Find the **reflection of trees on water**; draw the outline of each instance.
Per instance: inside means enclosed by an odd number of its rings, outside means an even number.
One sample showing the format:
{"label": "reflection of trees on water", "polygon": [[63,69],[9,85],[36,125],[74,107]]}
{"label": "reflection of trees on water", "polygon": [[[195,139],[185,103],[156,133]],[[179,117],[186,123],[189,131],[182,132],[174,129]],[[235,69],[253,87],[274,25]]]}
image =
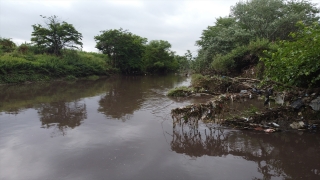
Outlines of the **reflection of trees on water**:
{"label": "reflection of trees on water", "polygon": [[201,132],[195,128],[193,129],[185,128],[189,130],[175,128],[173,132],[173,138],[171,142],[171,150],[188,155],[192,157],[200,157],[204,155],[215,156],[220,156],[228,154],[228,145],[226,140],[227,136],[225,136],[222,129],[213,130],[213,129],[207,131]]}
{"label": "reflection of trees on water", "polygon": [[78,101],[73,101],[75,102],[54,102],[46,104],[41,104],[39,108],[37,109],[39,114],[41,123],[42,123],[41,127],[49,129],[49,128],[53,128],[58,131],[63,135],[65,135],[68,128],[72,129],[76,127],[81,125],[82,121],[87,118],[87,113],[85,104]]}
{"label": "reflection of trees on water", "polygon": [[[112,118],[119,119],[123,121],[129,120],[132,116],[135,111],[143,106],[144,101],[149,100],[152,95],[160,93],[155,91],[160,89],[162,94],[163,88],[172,88],[176,83],[184,81],[185,77],[176,76],[172,75],[166,76],[120,76],[115,79],[115,81],[109,80],[110,84],[104,96],[102,96],[99,102],[100,107],[99,107],[98,111]],[[149,102],[153,101],[153,99]]]}
{"label": "reflection of trees on water", "polygon": [[173,129],[173,137],[171,143],[171,149],[175,152],[188,155],[192,157],[209,156],[220,156],[231,155],[241,157],[246,160],[255,162],[257,165],[257,170],[263,177],[263,179],[271,179],[275,177],[282,177],[286,179],[295,179],[299,178],[308,179],[320,179],[320,138],[318,135],[310,134],[305,134],[301,136],[296,133],[281,133],[269,134],[252,132],[226,131],[219,129],[207,128],[204,130],[191,129],[178,127]]}
{"label": "reflection of trees on water", "polygon": [[124,121],[129,120],[132,116],[133,112],[140,107],[143,97],[141,78],[133,76],[127,76],[123,77],[119,77],[120,79],[114,82],[109,88],[104,96],[100,99],[99,103],[100,107],[99,107],[98,111],[106,115],[107,116],[111,116],[112,118],[121,119]]}
{"label": "reflection of trees on water", "polygon": [[81,98],[94,96],[102,93],[107,88],[107,84],[104,79],[93,81],[85,81],[69,82],[59,81],[35,83],[25,85],[25,84],[12,85],[4,86],[0,86],[0,112],[2,111],[9,114],[18,114],[24,110],[30,108],[35,108],[37,104],[49,103],[59,101],[73,101]]}

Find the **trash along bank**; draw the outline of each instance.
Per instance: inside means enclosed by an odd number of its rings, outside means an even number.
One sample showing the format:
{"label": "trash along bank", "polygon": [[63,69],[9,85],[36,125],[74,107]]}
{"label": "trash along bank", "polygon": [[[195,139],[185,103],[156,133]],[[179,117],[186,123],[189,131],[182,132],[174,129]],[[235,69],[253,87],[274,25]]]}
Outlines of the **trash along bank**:
{"label": "trash along bank", "polygon": [[[179,126],[187,126],[193,128],[197,128],[200,123],[215,123],[217,127],[224,126],[238,129],[271,132],[294,130],[320,132],[320,100],[319,89],[305,89],[293,87],[289,87],[275,82],[267,82],[262,84],[260,80],[248,78],[235,78],[214,76],[201,78],[198,75],[197,79],[193,78],[190,87],[180,87],[169,91],[168,95],[175,97],[193,98],[194,96],[211,95],[207,103],[193,104],[183,107],[172,109],[171,112],[174,127]],[[278,91],[275,89],[285,89],[285,91]]]}

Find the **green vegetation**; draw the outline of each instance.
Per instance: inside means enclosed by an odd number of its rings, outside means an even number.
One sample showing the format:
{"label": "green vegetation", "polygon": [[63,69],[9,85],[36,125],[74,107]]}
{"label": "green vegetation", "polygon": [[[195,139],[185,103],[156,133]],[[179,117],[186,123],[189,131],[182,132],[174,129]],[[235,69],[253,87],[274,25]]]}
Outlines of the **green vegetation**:
{"label": "green vegetation", "polygon": [[184,86],[180,86],[182,87],[177,87],[173,89],[169,90],[169,91],[167,95],[173,97],[184,97],[188,96],[193,92],[193,88],[191,88]]}
{"label": "green vegetation", "polygon": [[0,53],[0,83],[20,83],[28,81],[45,81],[53,79],[68,77],[67,79],[70,79],[70,77],[85,77],[95,75],[107,75],[112,72],[112,68],[107,64],[107,57],[103,55],[96,53],[88,53],[79,51],[69,50],[64,50],[62,56],[58,57],[54,55],[39,54],[35,54],[29,51],[19,52],[19,47],[23,46],[32,47],[29,45],[21,45],[15,49],[12,53]]}
{"label": "green vegetation", "polygon": [[199,46],[198,55],[191,64],[191,68],[197,73],[208,74],[238,75],[246,69],[256,66],[263,72],[256,73],[257,78],[268,78],[281,83],[303,87],[312,87],[319,83],[319,54],[317,50],[319,49],[319,15],[320,10],[313,4],[307,1],[299,0],[295,1],[275,0],[251,0],[247,1],[241,1],[232,6],[229,17],[221,17],[217,18],[214,26],[210,26],[202,32],[200,40],[196,41],[196,45]]}
{"label": "green vegetation", "polygon": [[154,41],[150,41],[146,47],[145,51],[143,55],[144,69],[145,72],[152,73],[163,73],[177,70],[179,66],[178,62],[175,58],[174,52],[170,51],[171,45],[168,41],[158,40],[152,40]]}
{"label": "green vegetation", "polygon": [[77,31],[73,26],[72,24],[69,24],[65,22],[60,23],[57,16],[52,16],[50,17],[40,16],[48,20],[48,22],[46,22],[46,28],[39,24],[33,25],[32,24],[33,29],[31,41],[35,44],[40,51],[60,56],[62,52],[62,49],[67,48],[72,49],[74,48],[79,49],[79,45],[81,48],[83,44],[80,40],[82,39],[82,34]]}
{"label": "green vegetation", "polygon": [[290,85],[305,87],[319,87],[320,79],[320,51],[319,53],[320,45],[320,23],[315,23],[310,26],[306,26],[301,22],[299,22],[298,25],[300,27],[299,31],[290,34],[291,40],[287,40],[279,41],[273,45],[273,49],[265,51],[266,57],[262,59],[265,65],[266,71],[266,77],[278,82]]}
{"label": "green vegetation", "polygon": [[141,73],[142,67],[143,66],[142,62],[142,58],[147,40],[147,39],[133,34],[121,28],[119,30],[113,29],[115,30],[111,30],[101,31],[100,35],[94,37],[95,41],[97,42],[96,47],[99,50],[104,54],[109,55],[107,56],[111,59],[111,63],[114,68],[119,68],[122,73],[130,74],[136,72]]}
{"label": "green vegetation", "polygon": [[259,109],[251,104],[250,105],[250,106],[247,110],[243,112],[243,116],[244,115],[248,117],[256,115],[256,114],[259,110]]}
{"label": "green vegetation", "polygon": [[259,56],[262,55],[262,51],[264,50],[268,50],[269,48],[269,41],[265,39],[258,39],[254,41],[252,41],[247,45],[239,46],[233,49],[228,53],[224,55],[220,54],[218,54],[214,56],[214,60],[211,64],[211,66],[216,72],[224,74],[230,73],[234,73],[239,74],[243,68],[247,67],[251,65],[256,65],[259,61]]}
{"label": "green vegetation", "polygon": [[16,48],[16,44],[14,42],[13,43],[11,39],[5,38],[1,38],[0,36],[0,53],[4,53],[11,52]]}
{"label": "green vegetation", "polygon": [[94,75],[90,75],[92,76],[89,76],[84,79],[89,80],[90,80],[94,81],[99,79],[99,76]]}
{"label": "green vegetation", "polygon": [[129,74],[156,73],[163,73],[178,70],[179,66],[178,59],[181,57],[176,55],[170,49],[171,45],[168,41],[160,40],[152,40],[147,45],[147,39],[133,34],[127,30],[119,29],[120,30],[113,29],[111,30],[101,31],[101,34],[94,37],[96,42],[96,48],[106,55],[111,59],[111,63],[114,68],[119,68],[122,73]]}
{"label": "green vegetation", "polygon": [[9,38],[0,38],[0,83],[21,83],[29,81],[47,81],[53,79],[63,79],[69,81],[73,81],[79,78],[83,79],[94,80],[99,79],[99,76],[107,75],[120,72],[126,74],[164,73],[176,71],[187,71],[190,66],[189,57],[176,55],[171,49],[171,45],[168,41],[160,40],[156,40],[150,41],[147,45],[147,39],[131,33],[127,30],[122,29],[101,31],[101,34],[94,37],[96,44],[96,48],[103,53],[84,52],[79,50],[82,46],[82,34],[75,29],[72,24],[58,20],[58,16],[49,16],[51,17],[40,16],[46,20],[45,25],[38,24],[32,25],[34,31],[31,33],[31,43],[24,43],[18,46]]}
{"label": "green vegetation", "polygon": [[209,93],[214,92],[226,92],[227,89],[231,86],[232,82],[230,79],[223,76],[210,76],[208,75],[204,76],[200,74],[193,74],[191,78],[191,86],[196,89],[194,90],[197,92],[205,92]]}

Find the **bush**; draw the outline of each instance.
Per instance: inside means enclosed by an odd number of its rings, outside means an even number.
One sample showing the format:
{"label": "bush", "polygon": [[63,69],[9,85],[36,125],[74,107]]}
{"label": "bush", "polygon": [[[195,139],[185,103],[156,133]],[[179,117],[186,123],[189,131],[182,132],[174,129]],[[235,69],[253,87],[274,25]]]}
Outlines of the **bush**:
{"label": "bush", "polygon": [[248,66],[252,65],[256,65],[259,61],[259,56],[263,56],[263,51],[269,49],[269,41],[264,39],[258,39],[254,41],[251,41],[248,45],[244,46],[239,46],[232,50],[231,52],[224,55],[218,54],[214,56],[213,61],[211,64],[212,68],[216,71],[220,73],[222,73],[235,72],[240,73],[242,69]]}
{"label": "bush", "polygon": [[89,76],[84,78],[87,80],[91,80],[94,81],[99,79],[99,76],[93,75]]}
{"label": "bush", "polygon": [[35,54],[29,51],[27,44],[23,46],[19,46],[16,51],[10,53],[6,53],[0,56],[0,83],[14,83],[28,81],[32,81],[47,80],[53,78],[63,78],[68,76],[79,77],[83,77],[104,75],[108,75],[111,70],[114,71],[107,63],[108,59],[106,55],[102,55],[97,53],[88,53],[76,51],[66,50],[61,58],[53,55],[39,54]]}
{"label": "bush", "polygon": [[69,75],[64,78],[64,79],[68,81],[75,81],[79,78],[76,78],[76,77],[72,75]]}
{"label": "bush", "polygon": [[298,32],[289,34],[293,39],[290,41],[280,41],[275,45],[273,49],[265,51],[265,57],[262,59],[265,65],[265,70],[266,78],[279,82],[284,84],[297,86],[302,87],[319,87],[320,81],[320,55],[319,51],[320,47],[320,26],[318,22],[316,22],[311,26],[306,26],[301,22],[297,24],[300,28]]}
{"label": "bush", "polygon": [[11,40],[10,38],[1,38],[0,36],[0,50],[2,53],[6,53],[11,52],[16,48],[16,44],[12,41]]}

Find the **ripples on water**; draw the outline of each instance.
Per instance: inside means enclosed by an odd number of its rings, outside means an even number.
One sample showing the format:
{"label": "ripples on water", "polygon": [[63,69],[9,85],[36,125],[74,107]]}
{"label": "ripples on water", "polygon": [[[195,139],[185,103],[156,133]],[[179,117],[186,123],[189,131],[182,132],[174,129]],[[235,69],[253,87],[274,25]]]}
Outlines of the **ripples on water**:
{"label": "ripples on water", "polygon": [[190,99],[186,98],[174,99],[166,97],[167,91],[171,88],[184,85],[188,87],[190,80],[185,77],[175,76],[142,76],[140,77],[116,77],[94,81],[38,83],[27,85],[0,86],[0,179],[55,179],[180,179],[316,179],[320,179],[320,141],[319,134],[304,133],[280,133],[268,134],[249,131],[239,131],[201,124],[198,129],[191,129],[179,127],[173,128],[170,113],[171,109],[192,103],[205,102],[207,98]]}

